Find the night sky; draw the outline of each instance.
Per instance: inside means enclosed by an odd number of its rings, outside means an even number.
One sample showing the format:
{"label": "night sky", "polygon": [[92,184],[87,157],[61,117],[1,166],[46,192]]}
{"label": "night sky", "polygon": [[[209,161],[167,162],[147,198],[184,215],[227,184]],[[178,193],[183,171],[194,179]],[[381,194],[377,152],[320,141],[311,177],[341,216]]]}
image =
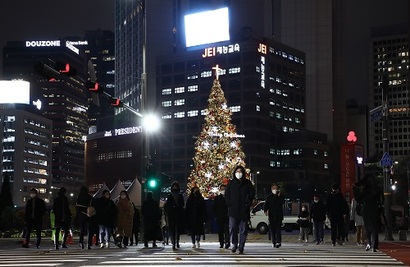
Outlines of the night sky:
{"label": "night sky", "polygon": [[[83,36],[86,30],[114,30],[114,0],[69,0],[65,1],[57,0],[0,0],[0,50],[9,41],[42,40],[72,36]],[[409,11],[408,0],[337,0],[343,1],[347,16],[345,24],[345,34],[347,38],[346,48],[351,56],[348,63],[347,74],[350,86],[347,98],[361,99],[362,104],[366,103],[368,82],[367,78],[368,70],[369,27],[401,23],[406,22]],[[0,75],[2,72],[2,51],[0,57]],[[163,2],[172,0],[159,0]]]}
{"label": "night sky", "polygon": [[[69,0],[65,1],[57,0],[0,0],[0,47],[1,51],[0,62],[2,62],[2,50],[8,41],[43,40],[47,40],[55,38],[71,36],[84,36],[85,31],[98,29],[105,30],[114,30],[114,0]],[[2,73],[2,64],[0,64],[0,73]]]}

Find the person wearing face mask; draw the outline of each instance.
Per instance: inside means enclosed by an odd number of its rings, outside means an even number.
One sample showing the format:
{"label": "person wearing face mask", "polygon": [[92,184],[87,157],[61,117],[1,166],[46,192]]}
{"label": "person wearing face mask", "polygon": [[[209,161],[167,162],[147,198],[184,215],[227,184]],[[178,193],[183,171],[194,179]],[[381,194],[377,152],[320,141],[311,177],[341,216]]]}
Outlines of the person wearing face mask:
{"label": "person wearing face mask", "polygon": [[171,193],[167,197],[166,201],[164,205],[164,210],[167,222],[168,222],[169,232],[171,240],[172,245],[174,250],[180,248],[180,243],[179,245],[180,237],[180,233],[182,232],[183,228],[184,208],[184,201],[183,196],[180,191],[181,191],[179,183],[176,181],[171,184]]}
{"label": "person wearing face mask", "polygon": [[46,211],[46,206],[44,200],[37,196],[38,192],[34,187],[30,191],[30,198],[26,203],[24,219],[25,226],[24,233],[24,241],[22,245],[23,247],[28,248],[30,239],[31,231],[34,229],[36,232],[37,241],[36,242],[36,247],[40,249],[41,235],[43,217]]}
{"label": "person wearing face mask", "polygon": [[192,248],[200,248],[200,237],[205,234],[204,225],[206,221],[207,215],[205,201],[200,192],[198,187],[196,186],[191,189],[191,192],[187,200],[186,205],[186,217],[187,229],[188,233],[191,237],[192,244]]}
{"label": "person wearing face mask", "polygon": [[96,200],[96,214],[95,219],[99,229],[99,234],[100,248],[105,248],[103,247],[109,248],[109,244],[111,239],[111,237],[117,216],[117,208],[115,204],[111,199],[111,195],[109,190],[104,190],[101,197]]}
{"label": "person wearing face mask", "polygon": [[339,191],[340,187],[338,184],[333,184],[331,189],[331,193],[327,197],[326,203],[327,215],[330,221],[331,227],[331,238],[333,246],[336,246],[336,241],[340,245],[344,245],[344,240],[343,236],[345,231],[344,228],[344,223],[346,218],[349,213],[349,208],[347,203],[343,196]]}
{"label": "person wearing face mask", "polygon": [[281,229],[283,218],[283,212],[284,200],[282,196],[279,191],[279,187],[276,183],[272,183],[271,190],[272,194],[268,195],[265,202],[264,209],[265,215],[267,215],[269,220],[269,226],[272,244],[272,247],[278,248],[281,246],[282,238],[281,233]]}
{"label": "person wearing face mask", "polygon": [[54,200],[53,206],[53,210],[55,215],[55,226],[56,230],[55,237],[55,249],[59,251],[59,243],[60,231],[63,230],[62,248],[67,248],[67,240],[69,232],[71,225],[71,219],[72,215],[70,210],[69,203],[68,199],[66,195],[67,190],[63,187],[59,188],[58,196]]}
{"label": "person wearing face mask", "polygon": [[243,255],[247,234],[247,225],[250,218],[250,208],[252,205],[255,195],[255,190],[250,180],[246,178],[245,168],[242,166],[237,166],[234,170],[232,179],[228,183],[225,192],[225,196],[228,207],[229,225],[229,230],[232,248],[232,252],[235,253],[239,248],[239,253]]}
{"label": "person wearing face mask", "polygon": [[220,248],[226,247],[224,248],[227,249],[230,247],[229,232],[229,226],[228,207],[226,201],[225,195],[226,185],[221,185],[220,188],[220,194],[215,197],[213,203],[213,209],[216,219],[218,227],[218,237],[220,245]]}
{"label": "person wearing face mask", "polygon": [[153,242],[152,248],[157,248],[156,241],[162,240],[162,234],[160,226],[161,215],[161,211],[158,203],[153,197],[153,192],[149,191],[147,194],[146,200],[143,203],[141,209],[143,228],[143,232],[144,248],[148,248],[148,242],[152,240]]}
{"label": "person wearing face mask", "polygon": [[313,222],[313,227],[314,237],[316,242],[316,246],[324,242],[324,223],[326,219],[326,208],[324,204],[320,199],[319,195],[315,195],[314,198],[313,203],[312,203],[310,208],[311,214],[311,218]]}
{"label": "person wearing face mask", "polygon": [[301,211],[298,216],[298,224],[300,228],[300,231],[299,240],[306,243],[308,242],[309,226],[309,213],[308,209],[306,205],[302,205],[301,210]]}
{"label": "person wearing face mask", "polygon": [[129,238],[132,234],[134,212],[134,207],[128,196],[127,191],[123,190],[120,194],[120,198],[118,200],[116,204],[117,208],[117,226],[116,224],[117,232],[117,240],[116,240],[118,248],[126,248],[128,245]]}

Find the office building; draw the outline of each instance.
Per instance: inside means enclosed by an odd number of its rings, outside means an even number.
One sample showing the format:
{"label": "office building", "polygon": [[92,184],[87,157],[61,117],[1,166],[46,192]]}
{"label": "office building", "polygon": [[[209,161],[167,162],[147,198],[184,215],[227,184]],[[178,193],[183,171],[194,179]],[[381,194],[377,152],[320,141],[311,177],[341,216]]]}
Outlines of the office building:
{"label": "office building", "polygon": [[[219,80],[232,113],[232,123],[236,125],[238,134],[244,134],[245,138],[241,141],[246,157],[246,164],[253,174],[257,174],[258,190],[260,194],[266,193],[273,181],[282,182],[289,188],[311,184],[321,186],[328,178],[328,149],[326,136],[315,136],[305,132],[305,57],[302,52],[266,38],[256,39],[245,34],[241,39],[221,45],[211,44],[202,49],[178,53],[157,58],[157,105],[163,120],[162,134],[158,139],[158,155],[159,169],[165,174],[180,182],[184,186],[191,170],[194,153],[195,136],[199,134],[204,120],[204,112],[215,75],[211,68],[218,64],[221,69]],[[314,167],[307,165],[310,159],[315,158],[319,159]],[[283,136],[296,136],[297,132],[298,137],[287,139]],[[315,169],[314,173],[307,170]]]}
{"label": "office building", "polygon": [[[410,128],[409,119],[410,111],[409,107],[410,101],[408,72],[409,74],[409,32],[407,25],[394,25],[387,27],[373,28],[371,32],[371,43],[369,56],[370,68],[369,93],[369,110],[382,106],[386,100],[389,120],[388,126],[384,126],[389,136],[383,136],[383,121],[381,117],[379,121],[369,122],[369,158],[377,154],[380,159],[384,152],[388,152],[391,157],[396,161],[409,156],[410,146]],[[388,139],[388,148],[384,148],[383,137]]]}
{"label": "office building", "polygon": [[[18,104],[0,104],[0,137],[2,141],[1,153],[2,157],[1,166],[2,178],[7,176],[10,182],[13,200],[13,204],[17,207],[24,207],[29,197],[31,188],[37,188],[39,195],[48,205],[51,201],[52,171],[52,121],[34,112],[30,112],[24,105]],[[0,187],[3,179],[1,179]]]}
{"label": "office building", "polygon": [[[39,99],[42,103],[42,116],[53,121],[52,136],[52,185],[58,187],[65,186],[69,192],[77,192],[79,188],[84,182],[84,143],[83,138],[88,132],[87,100],[89,95],[84,85],[86,78],[86,61],[84,55],[80,53],[79,49],[64,40],[42,40],[38,41],[29,40],[16,42],[8,42],[3,51],[3,72],[5,79],[23,79],[31,83],[31,99],[35,100]],[[60,64],[65,72],[68,63],[71,69],[76,69],[76,76],[57,75],[56,77],[47,77],[40,75],[35,67],[41,62],[56,66]]]}

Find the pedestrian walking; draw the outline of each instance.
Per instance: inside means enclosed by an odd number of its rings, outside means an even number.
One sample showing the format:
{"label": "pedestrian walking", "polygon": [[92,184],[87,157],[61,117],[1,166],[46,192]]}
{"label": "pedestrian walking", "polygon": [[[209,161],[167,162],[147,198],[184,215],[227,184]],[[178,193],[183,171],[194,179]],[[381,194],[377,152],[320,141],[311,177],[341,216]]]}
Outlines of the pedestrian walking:
{"label": "pedestrian walking", "polygon": [[315,195],[313,199],[313,203],[311,205],[310,211],[311,219],[313,222],[313,228],[316,245],[318,245],[324,242],[324,225],[326,218],[326,207],[325,205],[320,198],[319,195]]}
{"label": "pedestrian walking", "polygon": [[76,220],[79,226],[80,230],[79,244],[82,249],[84,249],[84,236],[86,235],[88,236],[87,241],[87,248],[91,250],[92,242],[92,233],[90,232],[89,223],[91,215],[87,212],[89,207],[93,207],[94,204],[92,196],[89,193],[87,187],[82,186],[76,202]]}
{"label": "pedestrian walking", "polygon": [[363,207],[362,204],[357,202],[356,198],[353,198],[351,202],[350,220],[354,221],[354,222],[356,229],[356,241],[358,246],[362,246],[365,245],[365,235],[366,237],[365,231],[364,222],[362,214]]}
{"label": "pedestrian walking", "polygon": [[127,193],[128,192],[124,190],[120,192],[120,196],[116,204],[117,208],[117,212],[116,235],[116,243],[119,248],[127,248],[129,240],[132,234],[134,212],[134,207]]}
{"label": "pedestrian walking", "polygon": [[306,205],[302,205],[301,210],[301,211],[298,216],[298,224],[300,229],[299,240],[306,243],[308,242],[309,228],[310,217],[309,213],[308,208]]}
{"label": "pedestrian walking", "polygon": [[103,247],[109,248],[111,237],[113,233],[113,228],[115,227],[117,216],[117,208],[115,204],[111,199],[111,195],[109,190],[104,190],[101,197],[96,200],[96,223],[98,226],[99,232],[99,236],[100,248],[105,248]]}
{"label": "pedestrian walking", "polygon": [[327,210],[327,215],[330,221],[331,227],[331,235],[332,245],[335,246],[337,242],[340,246],[344,244],[344,239],[345,225],[344,225],[346,218],[349,213],[349,209],[348,205],[346,201],[340,192],[340,188],[338,184],[333,184],[331,189],[332,189],[331,193],[327,196],[326,206]]}
{"label": "pedestrian walking", "polygon": [[229,228],[228,206],[225,197],[226,185],[221,185],[219,191],[220,189],[220,194],[215,197],[213,201],[213,210],[216,218],[218,229],[218,238],[220,246],[220,248],[224,248],[227,249],[230,247]]}
{"label": "pedestrian walking", "polygon": [[378,234],[381,228],[382,205],[383,201],[383,197],[382,192],[377,183],[374,176],[370,175],[366,175],[366,176],[355,184],[355,197],[359,203],[363,203],[362,213],[367,239],[368,244],[366,246],[367,251],[371,250],[374,252],[378,251],[379,242],[378,238]]}
{"label": "pedestrian walking", "polygon": [[25,208],[24,222],[25,226],[23,232],[23,236],[24,240],[22,246],[27,249],[29,246],[30,236],[33,229],[36,233],[36,247],[40,249],[41,237],[41,232],[43,224],[43,217],[46,211],[46,206],[44,200],[38,197],[38,193],[37,189],[33,188],[30,191],[30,198],[27,202]]}
{"label": "pedestrian walking", "polygon": [[62,248],[67,248],[67,240],[69,232],[71,225],[71,219],[72,215],[70,210],[69,203],[68,199],[66,195],[67,190],[63,187],[59,188],[58,196],[54,200],[53,206],[53,210],[55,215],[55,226],[56,230],[55,237],[55,249],[59,251],[59,241],[60,231],[63,230]]}
{"label": "pedestrian walking", "polygon": [[[132,201],[132,203],[134,210],[133,225],[132,230],[132,234],[130,238],[130,243],[131,247],[134,243],[136,246],[138,245],[140,228],[141,222],[141,217],[140,212],[134,203]],[[134,241],[135,238],[135,243]]]}
{"label": "pedestrian walking", "polygon": [[200,248],[200,240],[201,236],[205,234],[204,224],[205,224],[207,216],[207,212],[204,199],[198,187],[194,186],[191,190],[191,192],[187,200],[186,205],[186,223],[188,234],[191,236],[192,248]]}
{"label": "pedestrian walking", "polygon": [[228,207],[229,223],[229,228],[232,248],[232,252],[235,253],[239,248],[239,253],[243,254],[248,231],[248,222],[250,219],[250,208],[253,202],[255,195],[255,191],[253,186],[249,179],[246,178],[245,168],[242,166],[237,166],[234,170],[232,179],[227,184],[225,195]]}
{"label": "pedestrian walking", "polygon": [[143,220],[144,238],[144,247],[148,249],[148,242],[153,241],[152,247],[157,247],[156,241],[162,241],[162,235],[160,227],[161,211],[158,202],[153,199],[153,192],[147,192],[147,196],[146,200],[142,204],[141,212]]}
{"label": "pedestrian walking", "polygon": [[282,222],[284,217],[283,213],[284,199],[280,192],[279,187],[276,183],[272,183],[271,190],[272,193],[267,196],[264,207],[264,213],[268,216],[271,239],[272,243],[272,247],[278,248],[281,247],[282,237],[281,232]]}
{"label": "pedestrian walking", "polygon": [[164,211],[166,216],[166,220],[168,224],[171,241],[174,250],[180,247],[179,240],[180,242],[180,235],[183,229],[184,223],[183,225],[184,211],[184,200],[183,196],[180,191],[181,191],[179,183],[175,181],[171,185],[171,193],[167,197],[166,201],[164,205]]}

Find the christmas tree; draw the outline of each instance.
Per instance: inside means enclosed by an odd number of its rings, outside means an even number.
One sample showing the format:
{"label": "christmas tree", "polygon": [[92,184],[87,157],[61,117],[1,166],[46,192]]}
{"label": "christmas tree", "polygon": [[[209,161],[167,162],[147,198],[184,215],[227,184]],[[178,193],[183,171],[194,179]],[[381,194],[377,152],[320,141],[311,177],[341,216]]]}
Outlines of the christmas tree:
{"label": "christmas tree", "polygon": [[241,165],[245,168],[245,155],[242,150],[240,138],[245,136],[236,134],[236,127],[231,122],[231,117],[232,113],[229,108],[218,78],[219,74],[219,69],[217,64],[216,69],[216,78],[214,81],[208,101],[208,107],[205,111],[205,122],[195,144],[195,155],[193,158],[194,167],[188,179],[188,192],[193,186],[198,186],[204,197],[213,197],[219,190],[219,186],[227,183],[232,176],[233,171],[236,166]]}

